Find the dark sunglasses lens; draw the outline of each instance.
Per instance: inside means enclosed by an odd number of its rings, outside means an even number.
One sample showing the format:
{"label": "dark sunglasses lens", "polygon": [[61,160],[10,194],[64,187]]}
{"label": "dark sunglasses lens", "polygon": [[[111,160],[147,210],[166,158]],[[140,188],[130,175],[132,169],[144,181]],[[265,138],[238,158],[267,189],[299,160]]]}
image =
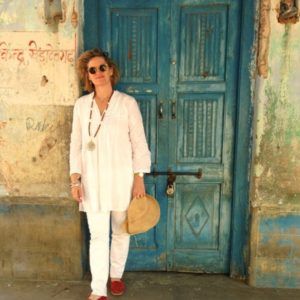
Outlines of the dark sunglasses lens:
{"label": "dark sunglasses lens", "polygon": [[90,74],[95,74],[96,72],[96,68],[94,67],[90,67],[88,70]]}
{"label": "dark sunglasses lens", "polygon": [[99,66],[99,70],[102,72],[105,72],[107,69],[107,65],[103,64]]}

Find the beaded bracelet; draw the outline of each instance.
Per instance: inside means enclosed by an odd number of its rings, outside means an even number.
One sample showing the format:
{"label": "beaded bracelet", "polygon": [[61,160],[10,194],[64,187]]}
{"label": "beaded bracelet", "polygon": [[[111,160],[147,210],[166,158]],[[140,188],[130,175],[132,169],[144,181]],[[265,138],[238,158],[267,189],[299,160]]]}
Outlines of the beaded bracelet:
{"label": "beaded bracelet", "polygon": [[82,184],[78,181],[76,182],[74,182],[70,184],[70,186],[71,188],[76,187],[80,187],[81,185]]}

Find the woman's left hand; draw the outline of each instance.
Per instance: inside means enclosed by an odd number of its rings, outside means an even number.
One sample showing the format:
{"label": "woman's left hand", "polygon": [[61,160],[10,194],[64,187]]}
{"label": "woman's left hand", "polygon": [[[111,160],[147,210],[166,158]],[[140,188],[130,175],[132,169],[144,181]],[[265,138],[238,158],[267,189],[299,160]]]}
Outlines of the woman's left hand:
{"label": "woman's left hand", "polygon": [[137,198],[145,196],[146,192],[145,191],[144,178],[137,175],[135,175],[134,178],[132,194],[133,198]]}

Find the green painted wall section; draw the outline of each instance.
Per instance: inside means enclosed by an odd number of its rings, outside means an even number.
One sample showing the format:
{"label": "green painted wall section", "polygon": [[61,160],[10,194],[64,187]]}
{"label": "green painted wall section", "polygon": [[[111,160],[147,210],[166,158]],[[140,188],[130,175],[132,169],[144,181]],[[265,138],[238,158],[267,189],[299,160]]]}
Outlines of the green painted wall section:
{"label": "green painted wall section", "polygon": [[[264,118],[263,133],[260,137],[259,150],[255,159],[255,164],[261,167],[258,178],[258,188],[260,193],[269,195],[267,202],[275,204],[293,203],[296,205],[300,203],[300,188],[298,184],[300,175],[300,113],[299,90],[299,81],[295,80],[299,75],[299,69],[300,65],[298,61],[299,47],[294,46],[291,41],[297,39],[297,25],[279,25],[285,27],[278,39],[271,40],[270,63],[270,72],[269,77],[264,84],[263,96],[266,102],[262,103],[258,102],[257,105],[264,105]],[[272,67],[274,63],[274,71]],[[260,197],[256,200],[260,201]],[[300,43],[300,36],[298,40]]]}
{"label": "green painted wall section", "polygon": [[[257,78],[254,105],[255,109],[254,126],[254,155],[252,163],[251,192],[252,222],[250,249],[251,253],[251,260],[249,272],[250,276],[250,283],[256,286],[300,288],[300,273],[295,270],[300,270],[299,234],[300,224],[299,220],[300,215],[300,108],[299,90],[300,64],[299,56],[300,50],[300,23],[285,25],[277,23],[277,15],[278,1],[271,1],[272,5],[270,16],[270,22],[271,30],[269,52],[269,73],[267,79]],[[284,231],[286,226],[290,227],[288,233]]]}

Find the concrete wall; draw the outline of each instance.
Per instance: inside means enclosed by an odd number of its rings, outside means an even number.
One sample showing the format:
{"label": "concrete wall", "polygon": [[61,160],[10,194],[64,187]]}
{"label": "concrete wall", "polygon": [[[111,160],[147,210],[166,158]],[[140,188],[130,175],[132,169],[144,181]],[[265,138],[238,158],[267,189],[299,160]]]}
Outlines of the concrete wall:
{"label": "concrete wall", "polygon": [[1,234],[0,245],[0,277],[35,278],[80,278],[82,274],[81,258],[83,244],[81,240],[81,221],[76,204],[69,198],[68,175],[68,156],[70,129],[73,103],[79,94],[79,86],[74,70],[75,60],[78,50],[82,45],[81,39],[83,11],[81,0],[62,0],[61,18],[52,20],[48,18],[52,11],[54,16],[59,16],[59,11],[54,11],[50,1],[1,0],[0,5],[0,230]]}
{"label": "concrete wall", "polygon": [[279,1],[272,0],[270,15],[270,36],[268,52],[268,71],[267,78],[257,77],[254,104],[255,108],[254,129],[254,151],[252,166],[251,209],[252,219],[251,242],[250,283],[255,286],[300,288],[300,80],[300,22],[290,25],[278,23],[277,16]]}

